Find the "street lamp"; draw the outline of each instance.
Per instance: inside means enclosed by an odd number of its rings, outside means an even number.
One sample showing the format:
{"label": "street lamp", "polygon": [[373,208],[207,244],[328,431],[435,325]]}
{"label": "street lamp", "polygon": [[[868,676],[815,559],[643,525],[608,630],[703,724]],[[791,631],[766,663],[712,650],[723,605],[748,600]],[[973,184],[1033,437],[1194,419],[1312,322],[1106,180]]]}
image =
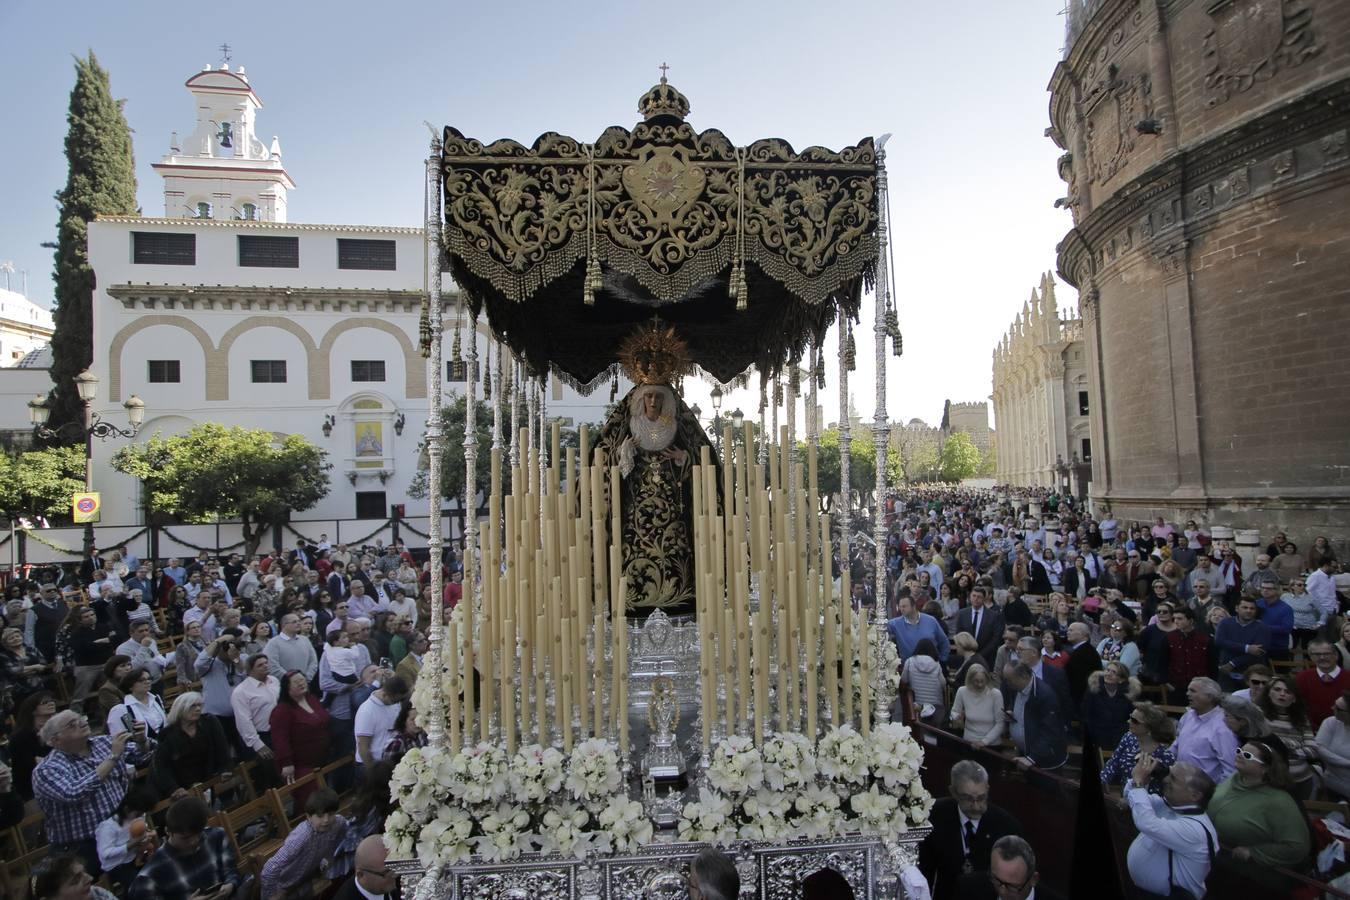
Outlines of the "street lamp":
{"label": "street lamp", "polygon": [[[78,422],[69,422],[55,429],[47,427],[51,410],[44,395],[36,395],[28,404],[30,419],[38,435],[46,439],[56,439],[71,429],[78,429],[69,433],[83,436],[85,441],[85,487],[87,492],[93,491],[92,441],[95,436],[104,441],[112,437],[134,438],[144,423],[146,404],[134,394],[123,405],[131,428],[123,429],[101,418],[91,407],[97,397],[99,378],[87,368],[74,378],[77,391],[85,410],[85,420],[82,428]],[[86,523],[84,539],[86,555],[94,546],[93,523]]]}

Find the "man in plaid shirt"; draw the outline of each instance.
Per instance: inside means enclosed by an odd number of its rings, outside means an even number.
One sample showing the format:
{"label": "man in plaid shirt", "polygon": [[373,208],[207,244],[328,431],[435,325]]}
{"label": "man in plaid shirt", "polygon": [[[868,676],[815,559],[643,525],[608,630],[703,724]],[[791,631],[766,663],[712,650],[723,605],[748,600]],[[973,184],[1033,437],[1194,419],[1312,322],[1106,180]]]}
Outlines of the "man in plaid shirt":
{"label": "man in plaid shirt", "polygon": [[[32,778],[34,794],[45,816],[47,836],[53,851],[77,854],[85,862],[86,870],[93,876],[100,872],[94,834],[98,823],[112,815],[125,796],[134,767],[149,762],[155,748],[155,742],[147,737],[144,723],[137,721],[133,731],[120,733],[114,737],[103,736],[91,737],[88,718],[69,710],[57,713],[44,724],[40,737],[53,750],[34,770]],[[135,744],[135,750],[127,753],[129,741]]]}
{"label": "man in plaid shirt", "polygon": [[150,858],[130,886],[127,900],[224,900],[232,895],[242,880],[236,869],[236,858],[229,838],[221,827],[207,827],[209,810],[204,801],[194,795],[178,800],[169,809],[166,816],[167,840]]}

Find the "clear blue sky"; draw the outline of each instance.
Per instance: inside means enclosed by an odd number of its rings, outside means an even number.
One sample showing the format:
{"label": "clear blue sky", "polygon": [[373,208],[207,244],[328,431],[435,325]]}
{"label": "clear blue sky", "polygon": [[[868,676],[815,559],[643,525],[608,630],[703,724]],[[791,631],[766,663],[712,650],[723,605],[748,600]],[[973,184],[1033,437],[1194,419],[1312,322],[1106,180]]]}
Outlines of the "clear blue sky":
{"label": "clear blue sky", "polygon": [[[162,185],[149,166],[166,152],[171,131],[190,132],[195,116],[183,82],[206,63],[219,64],[218,44],[228,41],[264,104],[257,126],[264,143],[277,134],[297,189],[289,197],[292,222],[421,225],[425,120],[486,140],[509,136],[527,142],[548,129],[590,141],[608,124],[634,125],[637,99],[657,78],[661,61],[670,63],[670,79],[690,100],[695,128],[719,127],[737,144],[771,136],[833,148],[888,131],[899,318],[907,350],[888,378],[891,416],[938,421],[944,401],[988,398],[992,350],[1054,257],[1054,247],[1072,223],[1052,202],[1064,192],[1054,164],[1059,151],[1042,134],[1048,122],[1046,86],[1063,42],[1062,0],[867,0],[850,4],[807,2],[498,2],[294,2],[263,4],[0,0],[0,89],[5,93],[0,178],[0,258],[28,271],[30,297],[50,304],[52,256],[38,244],[55,239],[55,194],[65,183],[63,141],[74,54],[95,50],[133,127],[141,208],[147,215],[163,215]],[[871,333],[859,342],[857,407],[871,418]],[[750,410],[755,400],[735,395],[728,403]],[[1060,303],[1073,302],[1073,292],[1062,285]],[[829,390],[827,417],[838,406]]]}

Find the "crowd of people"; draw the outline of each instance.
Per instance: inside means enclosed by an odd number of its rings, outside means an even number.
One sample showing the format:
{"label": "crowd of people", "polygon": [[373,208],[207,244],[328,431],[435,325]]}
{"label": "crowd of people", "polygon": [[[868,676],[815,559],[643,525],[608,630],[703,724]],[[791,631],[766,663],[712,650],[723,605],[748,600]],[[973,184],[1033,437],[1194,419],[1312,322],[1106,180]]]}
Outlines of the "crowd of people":
{"label": "crowd of people", "polygon": [[[1100,779],[1129,809],[1140,836],[1128,854],[1129,877],[1143,896],[1175,896],[1178,887],[1199,898],[1216,856],[1250,884],[1278,891],[1289,886],[1275,867],[1311,874],[1313,834],[1306,806],[1311,800],[1350,800],[1350,623],[1342,615],[1350,606],[1336,587],[1341,563],[1327,539],[1318,537],[1304,554],[1281,532],[1270,533],[1270,544],[1245,562],[1232,544],[1215,540],[1195,522],[1123,523],[1102,508],[1096,516],[1050,491],[982,491],[946,488],[896,493],[887,504],[886,611],[916,718],[959,735],[971,746],[1007,752],[1021,769],[1054,772],[1100,754]],[[987,833],[975,797],[988,795],[988,776],[974,763],[952,775],[950,828],[939,827],[939,811],[923,866],[938,898],[955,897],[961,869],[988,871],[988,843],[1017,827],[1005,813]]]}
{"label": "crowd of people", "polygon": [[[37,568],[7,585],[0,644],[0,830],[39,821],[27,842],[46,843],[47,856],[28,885],[34,898],[100,895],[104,889],[139,900],[215,900],[249,896],[256,878],[262,900],[309,896],[315,886],[343,898],[385,896],[395,887],[380,836],[390,805],[389,782],[394,765],[406,752],[427,742],[409,700],[427,650],[432,601],[451,609],[461,596],[461,568],[453,552],[446,551],[447,580],[440,597],[433,598],[428,565],[402,545],[351,548],[322,539],[246,560],[240,555],[144,563],[123,547],[90,553],[80,566]],[[283,792],[295,825],[265,858],[239,859],[239,836],[220,826],[216,812],[272,789]]]}

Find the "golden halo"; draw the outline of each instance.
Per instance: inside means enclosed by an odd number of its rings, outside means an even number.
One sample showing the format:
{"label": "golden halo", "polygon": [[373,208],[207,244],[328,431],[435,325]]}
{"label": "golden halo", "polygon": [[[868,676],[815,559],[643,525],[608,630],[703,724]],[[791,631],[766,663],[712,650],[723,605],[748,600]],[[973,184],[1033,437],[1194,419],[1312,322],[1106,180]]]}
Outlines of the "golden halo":
{"label": "golden halo", "polygon": [[623,341],[619,348],[618,359],[626,374],[635,384],[672,384],[691,369],[687,344],[676,332],[674,327],[655,320],[639,327]]}

